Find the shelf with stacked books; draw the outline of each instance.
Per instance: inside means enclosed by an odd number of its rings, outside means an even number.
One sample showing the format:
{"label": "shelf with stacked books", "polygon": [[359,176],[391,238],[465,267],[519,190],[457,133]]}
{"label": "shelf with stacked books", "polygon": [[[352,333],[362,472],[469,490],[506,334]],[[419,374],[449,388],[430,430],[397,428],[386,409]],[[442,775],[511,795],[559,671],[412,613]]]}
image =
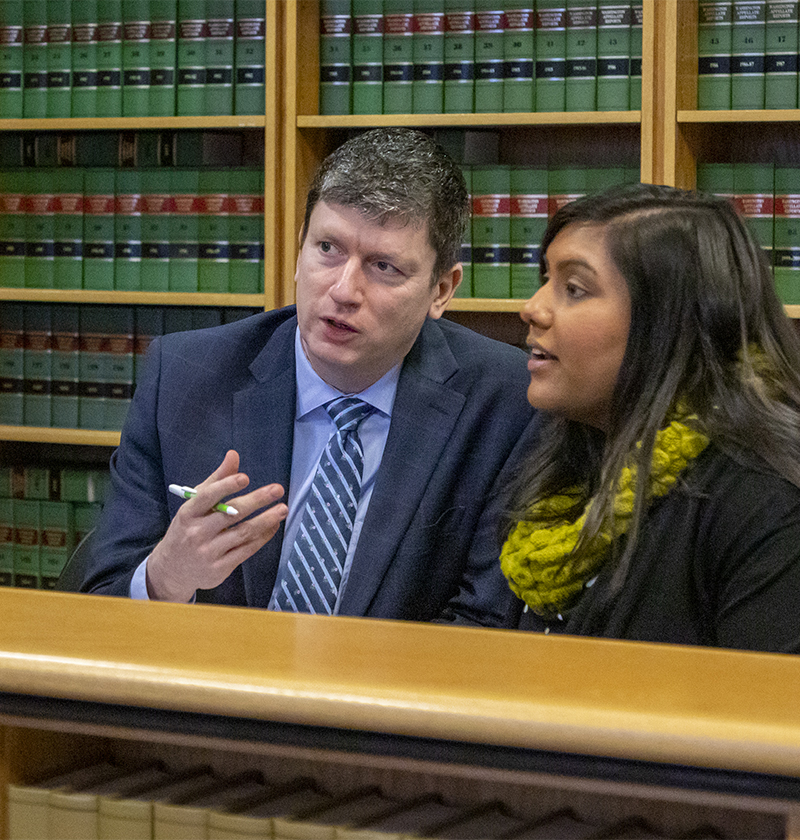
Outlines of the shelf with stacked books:
{"label": "shelf with stacked books", "polygon": [[[626,56],[623,75],[614,83],[624,95],[621,100],[576,97],[557,104],[550,89],[539,91],[539,111],[520,95],[524,86],[517,77],[495,85],[503,55],[474,65],[461,75],[475,84],[461,85],[462,109],[446,106],[447,89],[440,89],[432,106],[426,82],[437,79],[441,69],[400,74],[410,88],[386,105],[393,64],[387,64],[386,53],[395,34],[386,16],[396,13],[408,17],[441,13],[442,7],[467,16],[473,4],[397,0],[390,3],[289,0],[284,5],[285,126],[283,139],[285,186],[283,259],[284,299],[291,301],[294,289],[291,283],[307,185],[318,163],[353,132],[376,127],[415,127],[434,135],[464,168],[472,197],[473,219],[464,244],[465,277],[450,308],[451,313],[487,313],[501,319],[515,316],[522,302],[538,288],[538,239],[547,217],[567,194],[573,195],[622,180],[652,180],[655,154],[653,108],[656,19],[654,0],[620,5],[625,38],[632,37],[633,27],[625,28],[628,19],[642,23],[641,75],[636,79]],[[521,4],[510,1],[490,7],[506,10],[500,15],[474,7],[474,43],[480,42],[488,55],[498,37],[515,55],[508,60],[533,85],[534,29],[544,29],[554,15],[569,19],[564,3]],[[352,84],[337,112],[328,105],[339,94],[339,71],[348,61]],[[505,218],[486,221],[482,197],[497,199]],[[373,54],[376,67],[382,50],[381,92],[371,87],[375,68],[363,57]],[[420,18],[406,30],[415,34],[438,29]],[[374,12],[383,16],[383,47],[376,46],[381,24],[366,20]],[[580,89],[600,91],[600,81],[583,81]],[[567,94],[563,72],[557,95]],[[335,20],[337,15],[352,15],[350,23]],[[504,231],[506,238],[485,239]],[[536,24],[530,11],[540,9]],[[362,12],[367,23],[354,22]],[[511,242],[512,230],[522,237]]]}

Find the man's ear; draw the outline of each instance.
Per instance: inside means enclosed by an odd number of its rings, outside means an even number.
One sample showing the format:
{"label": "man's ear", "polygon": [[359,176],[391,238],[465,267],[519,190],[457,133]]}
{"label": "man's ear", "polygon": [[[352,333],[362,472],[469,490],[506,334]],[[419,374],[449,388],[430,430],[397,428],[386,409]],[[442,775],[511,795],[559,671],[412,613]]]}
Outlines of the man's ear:
{"label": "man's ear", "polygon": [[463,265],[459,262],[450,269],[441,275],[436,287],[436,296],[431,304],[428,314],[432,319],[437,319],[441,317],[462,280],[463,276]]}

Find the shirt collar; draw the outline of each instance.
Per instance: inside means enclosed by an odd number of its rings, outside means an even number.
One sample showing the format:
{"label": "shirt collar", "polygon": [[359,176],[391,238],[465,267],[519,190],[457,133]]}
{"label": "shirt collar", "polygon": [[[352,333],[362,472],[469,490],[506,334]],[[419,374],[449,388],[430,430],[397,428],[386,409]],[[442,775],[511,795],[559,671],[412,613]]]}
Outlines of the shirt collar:
{"label": "shirt collar", "polygon": [[[312,411],[338,397],[344,394],[331,386],[319,377],[310,364],[302,347],[298,327],[295,337],[296,382],[297,386],[296,419],[300,419]],[[399,379],[401,364],[397,364],[376,382],[356,395],[379,411],[390,418]]]}

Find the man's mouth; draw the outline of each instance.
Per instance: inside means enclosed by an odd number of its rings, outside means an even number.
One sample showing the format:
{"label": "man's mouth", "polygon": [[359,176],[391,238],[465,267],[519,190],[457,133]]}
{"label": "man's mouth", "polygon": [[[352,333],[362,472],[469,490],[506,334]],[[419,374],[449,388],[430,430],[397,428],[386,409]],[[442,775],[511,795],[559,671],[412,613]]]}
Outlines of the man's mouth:
{"label": "man's mouth", "polygon": [[325,318],[324,321],[331,327],[335,329],[350,332],[357,332],[355,329],[346,323],[332,318]]}

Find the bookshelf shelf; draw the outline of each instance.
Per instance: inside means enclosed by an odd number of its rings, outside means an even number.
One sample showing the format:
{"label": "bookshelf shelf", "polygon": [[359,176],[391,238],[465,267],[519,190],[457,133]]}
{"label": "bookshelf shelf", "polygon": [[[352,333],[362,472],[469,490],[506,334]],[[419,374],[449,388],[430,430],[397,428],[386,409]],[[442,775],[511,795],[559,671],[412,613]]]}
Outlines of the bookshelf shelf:
{"label": "bookshelf shelf", "polygon": [[717,111],[677,110],[676,119],[678,123],[710,124],[739,123],[800,123],[800,109],[787,109],[783,110],[721,110]]}
{"label": "bookshelf shelf", "polygon": [[363,128],[399,126],[408,127],[439,127],[492,128],[502,126],[540,126],[559,125],[570,126],[623,124],[628,125],[638,125],[641,121],[641,111],[508,113],[446,114],[349,115],[334,116],[312,115],[297,115],[297,128]]}
{"label": "bookshelf shelf", "polygon": [[120,432],[112,431],[56,428],[50,427],[15,426],[0,425],[0,441],[13,442],[49,443],[68,445],[114,447],[119,444]]}
{"label": "bookshelf shelf", "polygon": [[522,299],[512,299],[466,298],[453,298],[447,308],[452,311],[471,312],[494,312],[515,313],[519,312],[524,302]]}
{"label": "bookshelf shelf", "polygon": [[235,307],[264,307],[264,296],[259,294],[225,294],[190,292],[165,292],[68,290],[9,288],[3,286],[0,290],[0,301],[18,301],[60,303],[85,303],[127,305],[200,306]]}
{"label": "bookshelf shelf", "polygon": [[0,119],[0,131],[45,131],[116,130],[179,129],[184,130],[217,129],[227,128],[232,129],[263,129],[266,124],[266,117],[262,115],[245,116],[200,116],[144,117],[84,118],[44,118]]}

